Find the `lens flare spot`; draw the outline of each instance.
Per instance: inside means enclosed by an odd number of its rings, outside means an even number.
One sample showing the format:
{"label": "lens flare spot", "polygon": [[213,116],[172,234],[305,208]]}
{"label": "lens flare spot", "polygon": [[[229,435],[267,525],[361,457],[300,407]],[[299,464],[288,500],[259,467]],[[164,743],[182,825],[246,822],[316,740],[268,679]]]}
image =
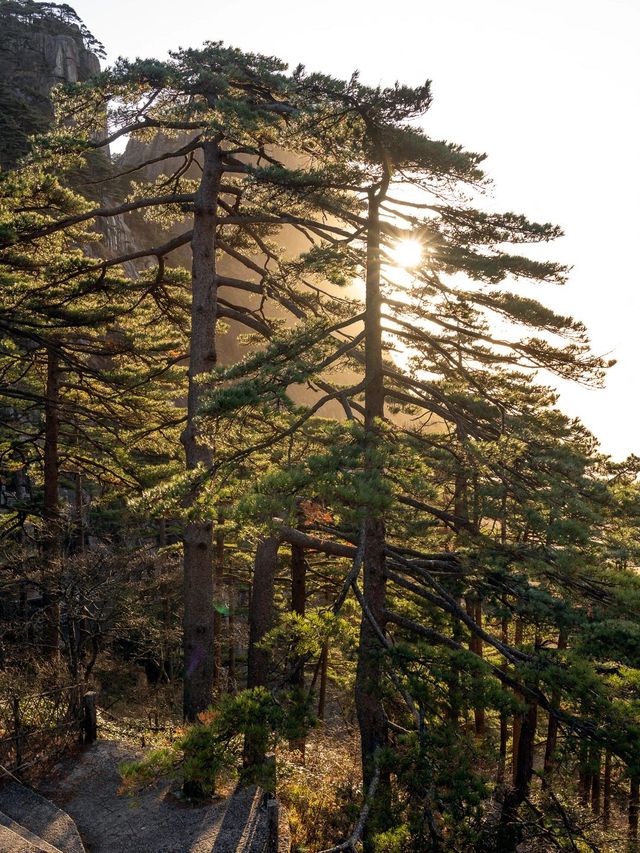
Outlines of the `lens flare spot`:
{"label": "lens flare spot", "polygon": [[415,268],[420,264],[424,256],[424,247],[420,241],[413,239],[406,239],[395,244],[389,253],[392,261],[396,266],[407,269]]}

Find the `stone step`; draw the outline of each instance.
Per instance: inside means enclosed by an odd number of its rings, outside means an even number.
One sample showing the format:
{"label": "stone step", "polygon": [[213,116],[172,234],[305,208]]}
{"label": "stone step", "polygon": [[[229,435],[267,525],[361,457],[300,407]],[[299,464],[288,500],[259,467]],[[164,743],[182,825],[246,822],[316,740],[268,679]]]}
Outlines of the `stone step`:
{"label": "stone step", "polygon": [[13,820],[7,815],[0,811],[0,826],[10,830],[14,833],[20,836],[47,853],[63,853],[58,848],[53,846],[42,839],[20,824]]}
{"label": "stone step", "polygon": [[4,826],[0,825],[0,853],[45,853],[44,848],[36,845],[23,837]]}
{"label": "stone step", "polygon": [[71,817],[48,800],[16,781],[8,780],[0,789],[0,810],[11,819],[62,853],[86,853],[76,826]]}

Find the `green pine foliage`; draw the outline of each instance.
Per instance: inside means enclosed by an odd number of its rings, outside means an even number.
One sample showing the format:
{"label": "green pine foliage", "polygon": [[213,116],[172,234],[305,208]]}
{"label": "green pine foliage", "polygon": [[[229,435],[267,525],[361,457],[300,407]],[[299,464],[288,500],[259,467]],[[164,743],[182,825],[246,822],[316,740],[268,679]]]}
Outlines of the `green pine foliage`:
{"label": "green pine foliage", "polygon": [[[212,796],[232,774],[274,785],[270,762],[247,766],[247,742],[256,756],[275,751],[281,769],[304,766],[294,755],[328,741],[344,765],[358,752],[357,726],[364,732],[358,665],[366,655],[359,622],[375,636],[379,683],[367,686],[386,738],[361,759],[373,785],[332,790],[292,781],[281,788],[293,809],[297,848],[339,845],[355,828],[365,851],[622,850],[625,798],[640,778],[639,459],[613,464],[583,424],[565,415],[541,374],[600,386],[611,362],[592,353],[585,325],[532,298],[530,284],[562,286],[570,269],[528,251],[562,236],[558,226],[483,209],[485,155],[428,136],[416,123],[431,106],[431,86],[377,88],[288,67],[279,60],[210,42],[156,59],[121,60],[94,79],[58,90],[54,125],[25,145],[20,164],[0,175],[0,463],[6,498],[0,518],[0,539],[10,584],[40,585],[43,612],[58,609],[59,651],[73,676],[89,679],[96,666],[126,671],[142,660],[164,682],[179,686],[186,673],[178,659],[182,595],[177,566],[185,524],[213,522],[216,541],[215,645],[216,688],[212,707],[173,741],[122,771],[128,788],[171,774],[192,794]],[[214,462],[186,470],[180,437],[185,429],[191,306],[190,245],[205,140],[219,146],[221,185],[212,220],[216,247],[217,367],[198,377],[200,405],[191,422]],[[5,622],[4,645],[31,637],[30,666],[41,667],[47,617],[27,625],[24,610]],[[384,408],[365,425],[373,326],[380,321]],[[276,540],[280,551],[257,640],[255,602],[265,570],[253,556],[266,540]],[[2,4],[4,17],[52,15],[80,29],[89,49],[96,46],[67,7],[23,2]],[[371,593],[366,532],[376,519],[384,553],[379,587]],[[243,690],[248,642],[268,657],[266,683]],[[411,270],[400,270],[394,250],[406,238],[418,242],[422,256]],[[380,261],[381,289],[374,309],[364,302],[362,283]],[[125,226],[138,235],[136,247],[107,246],[105,233]],[[56,427],[57,507],[46,504],[51,485],[52,424]],[[127,157],[109,156],[108,143],[126,134],[130,139]],[[156,160],[147,146],[160,138],[167,147]],[[309,825],[312,806],[325,816],[322,825]],[[48,522],[59,521],[53,549]],[[59,371],[53,396],[51,365]]]}

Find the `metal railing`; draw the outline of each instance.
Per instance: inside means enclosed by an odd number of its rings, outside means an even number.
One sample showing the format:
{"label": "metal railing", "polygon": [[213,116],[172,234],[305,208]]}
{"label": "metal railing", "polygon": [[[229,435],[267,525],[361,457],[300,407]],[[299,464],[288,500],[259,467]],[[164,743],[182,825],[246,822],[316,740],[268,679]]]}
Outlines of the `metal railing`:
{"label": "metal railing", "polygon": [[34,766],[46,764],[57,759],[74,744],[81,742],[90,742],[96,739],[95,693],[84,693],[81,685],[75,684],[33,694],[13,693],[0,699],[0,767],[0,777],[8,772],[12,775],[26,777]]}

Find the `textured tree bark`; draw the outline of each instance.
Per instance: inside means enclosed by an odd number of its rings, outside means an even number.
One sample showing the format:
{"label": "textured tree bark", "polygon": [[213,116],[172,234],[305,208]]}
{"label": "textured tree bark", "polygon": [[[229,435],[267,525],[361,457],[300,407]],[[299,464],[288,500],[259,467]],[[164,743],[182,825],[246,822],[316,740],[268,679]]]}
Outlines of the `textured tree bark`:
{"label": "textured tree bark", "polygon": [[579,781],[579,797],[581,802],[585,807],[589,805],[591,792],[592,776],[590,764],[590,749],[588,743],[582,743],[580,750]]}
{"label": "textured tree bark", "polygon": [[[301,616],[305,616],[306,596],[306,561],[304,548],[298,544],[291,544],[291,603],[292,611]],[[305,688],[305,674],[304,670],[305,660],[304,656],[298,655],[292,662],[291,685],[302,702],[304,698]],[[290,741],[290,748],[296,750],[301,753],[303,762],[304,760],[306,742],[304,736]]]}
{"label": "textured tree bark", "polygon": [[[192,242],[192,293],[187,426],[182,435],[182,441],[185,451],[187,469],[192,470],[198,467],[211,468],[214,454],[200,434],[195,421],[205,387],[197,380],[213,370],[216,364],[215,338],[217,317],[216,244],[217,205],[221,175],[220,151],[216,142],[203,142],[203,173],[195,199]],[[184,671],[184,718],[189,721],[196,721],[198,713],[206,709],[212,701],[214,669],[213,634],[214,597],[212,523],[210,519],[193,518],[186,523],[183,535],[184,557],[184,610],[183,633]],[[194,504],[195,495],[187,499],[187,509]]]}
{"label": "textured tree bark", "polygon": [[[372,480],[380,473],[377,452],[379,441],[379,429],[377,421],[384,416],[384,399],[381,315],[379,202],[374,193],[369,193],[369,209],[366,278],[365,339],[365,470]],[[364,788],[368,789],[375,775],[374,758],[377,750],[386,746],[388,738],[387,723],[381,700],[382,652],[379,639],[364,612],[361,618],[358,661],[355,690],[355,697],[360,733]],[[384,616],[386,593],[384,548],[385,540],[385,524],[376,509],[368,506],[365,528],[363,591],[365,602],[381,630],[385,630]]]}
{"label": "textured tree bark", "polygon": [[[222,688],[223,673],[222,658],[222,633],[223,617],[217,608],[214,611],[214,676],[213,680],[214,688],[218,690]],[[215,581],[214,585],[216,594],[218,598],[223,587],[224,571],[224,537],[222,531],[218,528],[215,535]],[[218,517],[218,523],[222,519]]]}
{"label": "textured tree bark", "polygon": [[45,616],[43,638],[44,654],[49,657],[57,657],[59,653],[59,626],[60,616],[57,596],[53,588],[61,546],[61,522],[59,510],[59,419],[60,369],[58,356],[53,346],[48,346],[47,351],[47,374],[45,408],[44,479],[44,496],[43,517],[45,526],[44,537],[44,546],[45,566],[43,570],[43,603]]}
{"label": "textured tree bark", "polygon": [[[522,718],[520,714],[515,714],[513,721],[512,744],[512,752],[513,784],[516,784],[517,763],[519,747],[519,743],[522,724]],[[516,648],[519,648],[523,640],[523,624],[521,619],[517,619],[515,625],[515,634],[514,641]],[[521,694],[516,691],[516,698],[522,699]]]}
{"label": "textured tree bark", "polygon": [[267,650],[258,648],[258,644],[270,629],[273,623],[274,597],[274,584],[280,540],[277,535],[259,540],[256,550],[252,590],[249,612],[249,638],[247,684],[248,688],[267,685],[270,655]]}
{"label": "textured tree bark", "polygon": [[[474,726],[476,738],[483,738],[485,731],[485,712],[481,702],[474,703]],[[472,597],[466,597],[466,606],[467,614],[475,621],[478,626],[482,627],[482,604],[480,600]],[[483,654],[483,640],[475,634],[471,634],[469,641],[469,648],[473,653],[482,658]],[[474,679],[474,685],[480,686],[478,679]]]}
{"label": "textured tree bark", "polygon": [[306,567],[305,550],[301,545],[295,544],[291,544],[291,597],[292,611],[299,615],[304,616],[306,603]]}
{"label": "textured tree bark", "polygon": [[528,794],[533,768],[535,739],[537,723],[537,703],[531,701],[526,712],[523,716],[520,735],[517,761],[515,786],[518,790],[523,800]]}
{"label": "textured tree bark", "polygon": [[[270,652],[257,646],[273,625],[274,605],[274,585],[280,540],[276,535],[259,541],[256,551],[252,589],[249,611],[249,639],[247,681],[247,688],[264,687],[268,685]],[[245,768],[255,767],[265,764],[267,736],[266,732],[256,731],[245,736],[243,759]]]}
{"label": "textured tree bark", "polygon": [[592,774],[591,797],[591,808],[596,816],[600,816],[601,804],[601,753],[599,749],[594,748],[592,762]]}
{"label": "textured tree bark", "polygon": [[638,848],[638,820],[640,800],[640,779],[636,776],[632,776],[630,783],[630,787],[628,805],[628,835],[629,849],[630,853],[635,853]]}
{"label": "textured tree bark", "polygon": [[514,771],[514,786],[505,794],[498,830],[498,841],[496,849],[504,853],[512,853],[516,850],[521,838],[520,828],[517,819],[518,810],[520,806],[528,796],[533,770],[535,739],[537,723],[537,703],[531,702],[521,719],[517,756]]}
{"label": "textured tree bark", "polygon": [[78,470],[74,475],[74,488],[76,527],[76,548],[79,553],[83,554],[85,550],[85,537],[84,510],[82,488],[82,474]]}
{"label": "textured tree bark", "polygon": [[[500,725],[499,756],[498,767],[496,777],[497,787],[501,789],[505,781],[505,777],[508,737],[508,723],[506,711],[500,710]],[[503,617],[501,621],[501,641],[508,646],[509,638],[509,623],[507,618]]]}
{"label": "textured tree bark", "polygon": [[228,591],[229,599],[228,640],[228,667],[227,667],[229,691],[233,694],[237,692],[236,658],[235,633],[235,613],[236,599],[235,584],[233,580],[229,579]]}
{"label": "textured tree bark", "polygon": [[[548,784],[548,779],[553,769],[555,752],[557,744],[558,721],[556,717],[550,714],[549,716],[544,759],[544,784]],[[550,699],[553,708],[559,708],[561,699],[561,690],[555,686],[552,690]],[[558,643],[558,650],[565,650],[567,647],[568,634],[565,628],[559,630]]]}
{"label": "textured tree bark", "polygon": [[[448,718],[457,725],[462,712],[463,700],[460,679],[460,672],[459,667],[452,664],[449,675],[448,686],[449,705],[448,710]],[[459,618],[452,614],[451,617],[451,625],[452,637],[456,642],[461,642],[463,634]]]}
{"label": "textured tree bark", "polygon": [[604,775],[603,794],[603,828],[608,829],[610,825],[611,811],[611,775],[612,767],[611,754],[608,749],[605,753]]}
{"label": "textured tree bark", "polygon": [[326,703],[327,673],[329,652],[328,646],[325,642],[322,647],[320,659],[320,679],[318,699],[318,705],[317,716],[319,720],[325,721]]}
{"label": "textured tree bark", "polygon": [[53,541],[56,550],[59,537],[59,532],[57,528],[59,521],[58,501],[59,473],[58,443],[59,435],[59,412],[60,370],[58,357],[53,347],[49,346],[47,350],[47,376],[45,410],[44,482],[44,516],[47,526],[46,533],[48,541]]}

